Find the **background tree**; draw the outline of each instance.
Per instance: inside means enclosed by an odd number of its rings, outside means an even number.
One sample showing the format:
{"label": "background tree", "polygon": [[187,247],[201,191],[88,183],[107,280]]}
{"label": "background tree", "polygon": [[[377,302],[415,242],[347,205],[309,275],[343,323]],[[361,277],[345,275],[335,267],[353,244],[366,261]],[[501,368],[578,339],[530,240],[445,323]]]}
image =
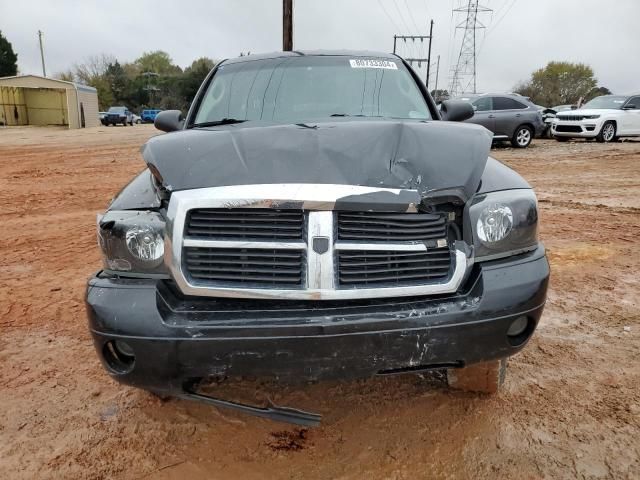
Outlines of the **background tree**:
{"label": "background tree", "polygon": [[11,76],[17,75],[17,55],[14,51],[11,43],[3,36],[0,30],[0,77]]}
{"label": "background tree", "polygon": [[57,78],[84,83],[97,89],[100,109],[105,110],[114,105],[124,105],[136,112],[146,108],[179,109],[186,112],[201,83],[217,62],[207,57],[199,58],[183,71],[179,66],[175,65],[169,55],[162,51],[145,53],[131,63],[121,63],[112,56],[107,54],[90,57],[83,62],[75,65],[73,70],[57,74]]}
{"label": "background tree", "polygon": [[604,95],[611,95],[612,93],[608,88],[600,86],[602,87],[593,88],[585,98],[585,101],[588,101],[596,97]]}
{"label": "background tree", "polygon": [[208,57],[201,57],[201,58],[194,60],[191,65],[184,70],[180,84],[180,94],[184,102],[188,105],[192,101],[200,86],[208,74],[218,62]]}
{"label": "background tree", "polygon": [[591,67],[582,63],[559,62],[549,62],[547,66],[533,72],[529,81],[519,84],[514,91],[520,94],[529,97],[533,103],[546,106],[552,106],[560,104],[574,104],[581,98],[587,98],[597,87],[597,81]]}
{"label": "background tree", "polygon": [[182,73],[181,67],[174,65],[172,60],[168,53],[159,50],[152,52],[146,52],[133,62],[139,70],[139,73],[149,72],[153,72],[159,75],[178,75]]}
{"label": "background tree", "polygon": [[113,103],[114,97],[109,80],[105,74],[110,64],[116,63],[116,59],[112,55],[104,54],[89,57],[82,63],[74,65],[74,75],[78,82],[91,86],[97,89],[99,107],[101,111],[108,109]]}
{"label": "background tree", "polygon": [[53,78],[65,81],[73,82],[77,81],[75,79],[75,75],[73,71],[74,70],[67,70],[65,71],[60,72],[53,74]]}

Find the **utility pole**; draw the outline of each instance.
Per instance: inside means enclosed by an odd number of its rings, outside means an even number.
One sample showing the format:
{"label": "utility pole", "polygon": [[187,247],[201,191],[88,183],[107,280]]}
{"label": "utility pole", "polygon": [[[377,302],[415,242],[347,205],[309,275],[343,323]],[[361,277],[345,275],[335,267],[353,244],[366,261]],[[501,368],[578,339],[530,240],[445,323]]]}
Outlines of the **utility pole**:
{"label": "utility pole", "polygon": [[429,88],[430,71],[431,65],[431,51],[432,45],[433,31],[434,21],[432,20],[431,19],[430,24],[429,42],[428,51],[427,64],[426,83],[427,91]]}
{"label": "utility pole", "polygon": [[437,60],[436,77],[435,82],[435,86],[434,91],[437,97],[438,93],[437,91],[438,87],[439,70],[440,64],[440,55],[438,55]]}
{"label": "utility pole", "polygon": [[459,8],[453,10],[453,12],[466,13],[466,19],[455,27],[458,29],[464,29],[464,35],[462,41],[457,63],[453,71],[450,84],[449,92],[452,98],[454,98],[465,92],[469,85],[473,84],[473,93],[477,93],[477,55],[476,30],[487,28],[478,19],[478,15],[491,12],[493,10],[479,4],[478,0],[469,0],[467,6]]}
{"label": "utility pole", "polygon": [[398,49],[397,44],[398,40],[402,40],[406,43],[408,39],[414,42],[418,39],[421,43],[427,40],[429,41],[428,54],[428,58],[404,58],[405,61],[411,65],[417,63],[420,68],[423,62],[427,64],[427,75],[425,84],[428,89],[429,77],[429,69],[431,54],[431,47],[433,32],[433,25],[434,23],[432,19],[431,22],[430,35],[394,35],[393,40],[393,53],[396,54]]}
{"label": "utility pole", "polygon": [[283,51],[293,51],[293,0],[283,0]]}
{"label": "utility pole", "polygon": [[39,46],[41,55],[41,59],[42,67],[43,77],[46,77],[46,73],[44,56],[43,47],[43,39],[42,41],[43,32],[40,30],[38,30]]}

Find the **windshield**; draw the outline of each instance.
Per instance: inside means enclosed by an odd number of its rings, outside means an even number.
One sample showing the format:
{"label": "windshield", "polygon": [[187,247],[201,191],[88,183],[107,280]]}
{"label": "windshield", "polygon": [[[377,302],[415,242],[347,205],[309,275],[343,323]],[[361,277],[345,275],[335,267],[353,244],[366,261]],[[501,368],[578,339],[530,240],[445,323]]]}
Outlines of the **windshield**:
{"label": "windshield", "polygon": [[121,113],[125,112],[125,107],[113,107],[109,108],[109,113]]}
{"label": "windshield", "polygon": [[624,103],[627,97],[621,96],[600,96],[586,103],[582,108],[585,109],[620,109]]}
{"label": "windshield", "polygon": [[220,66],[206,92],[195,117],[194,125],[231,119],[294,122],[344,116],[373,117],[386,117],[404,119],[431,119],[426,102],[411,75],[400,61],[378,59],[352,58],[345,56],[301,56],[250,61]]}

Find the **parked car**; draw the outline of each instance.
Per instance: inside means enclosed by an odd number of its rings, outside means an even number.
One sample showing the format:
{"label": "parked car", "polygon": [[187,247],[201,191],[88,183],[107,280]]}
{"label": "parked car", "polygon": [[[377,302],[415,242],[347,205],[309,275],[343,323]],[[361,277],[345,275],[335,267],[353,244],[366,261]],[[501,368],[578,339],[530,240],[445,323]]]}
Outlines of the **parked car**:
{"label": "parked car", "polygon": [[549,272],[545,251],[537,236],[538,212],[534,191],[519,174],[489,156],[493,136],[482,126],[460,123],[474,114],[467,102],[443,101],[441,115],[418,75],[398,55],[342,52],[283,52],[221,61],[206,78],[186,118],[176,109],[158,113],[154,126],[172,134],[152,137],[141,149],[147,168],[121,191],[98,222],[98,239],[105,263],[89,282],[86,297],[89,327],[104,367],[116,380],[164,395],[173,395],[302,425],[318,424],[319,415],[270,404],[265,407],[234,402],[201,393],[200,382],[230,376],[270,377],[290,382],[444,370],[451,387],[495,393],[504,379],[507,358],[524,348],[536,328],[545,303]]}
{"label": "parked car", "polygon": [[141,118],[144,123],[153,123],[158,113],[159,113],[163,110],[157,109],[146,109],[141,111]]}
{"label": "parked car", "polygon": [[128,125],[133,125],[133,114],[126,107],[122,106],[113,106],[115,107],[110,107],[104,120],[104,125],[112,125],[121,124],[124,126]]}
{"label": "parked car", "polygon": [[610,142],[622,137],[640,136],[640,94],[634,95],[607,95],[594,98],[579,109],[558,114],[552,128],[552,133],[558,141],[565,141],[571,138],[578,138],[595,139],[599,142]]}
{"label": "parked car", "polygon": [[534,105],[538,110],[542,116],[544,126],[539,136],[542,138],[552,138],[551,132],[551,128],[553,120],[555,119],[556,113],[553,109],[549,108],[539,105]]}
{"label": "parked car", "polygon": [[134,113],[132,116],[133,116],[133,123],[136,124],[140,124],[141,122],[141,117]]}
{"label": "parked car", "polygon": [[520,148],[527,148],[535,136],[540,136],[544,130],[544,123],[541,114],[535,105],[526,98],[517,94],[476,94],[461,96],[460,100],[471,102],[476,114],[466,121],[484,126],[494,134],[494,141],[510,141],[513,147]]}

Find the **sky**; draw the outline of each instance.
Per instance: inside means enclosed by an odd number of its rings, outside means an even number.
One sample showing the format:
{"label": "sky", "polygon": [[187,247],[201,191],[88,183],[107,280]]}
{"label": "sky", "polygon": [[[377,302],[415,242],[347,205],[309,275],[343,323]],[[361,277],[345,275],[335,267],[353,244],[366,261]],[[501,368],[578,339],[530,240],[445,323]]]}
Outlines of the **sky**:
{"label": "sky", "polygon": [[[282,50],[281,0],[106,0],[0,0],[0,29],[14,46],[20,74],[42,74],[37,32],[43,30],[46,67],[48,75],[68,69],[94,55],[112,54],[122,62],[132,61],[146,51],[164,50],[183,68],[200,56],[218,59],[234,57],[243,52],[259,53]],[[494,11],[479,14],[478,20],[487,28],[477,30],[477,89],[481,92],[512,91],[518,82],[528,79],[533,71],[552,61],[582,62],[591,65],[600,84],[618,94],[640,90],[640,0],[481,0],[481,4]],[[428,34],[429,20],[434,19],[431,90],[435,85],[436,59],[440,56],[438,88],[447,88],[460,51],[464,31],[454,26],[464,22],[465,14],[452,12],[467,0],[294,0],[294,49],[344,49],[393,51],[393,34],[406,35]],[[426,57],[427,44],[398,42],[398,53],[404,57]],[[426,67],[424,63],[418,70],[424,78]]]}

